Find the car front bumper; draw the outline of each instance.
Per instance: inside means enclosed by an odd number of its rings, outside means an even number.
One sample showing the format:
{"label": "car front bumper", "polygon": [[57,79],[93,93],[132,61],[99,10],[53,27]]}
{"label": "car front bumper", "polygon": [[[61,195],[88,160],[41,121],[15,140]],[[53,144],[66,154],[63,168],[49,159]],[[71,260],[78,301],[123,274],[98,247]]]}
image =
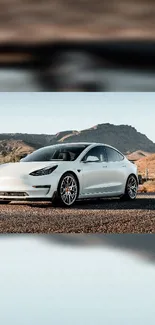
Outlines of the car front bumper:
{"label": "car front bumper", "polygon": [[28,183],[28,182],[21,178],[6,177],[4,178],[0,178],[0,200],[11,200],[9,201],[16,200],[46,200],[52,200],[54,194],[57,190],[57,180],[53,178],[53,180],[52,185],[47,183],[47,181],[40,178],[41,179],[38,178],[32,182],[31,181],[32,184]]}

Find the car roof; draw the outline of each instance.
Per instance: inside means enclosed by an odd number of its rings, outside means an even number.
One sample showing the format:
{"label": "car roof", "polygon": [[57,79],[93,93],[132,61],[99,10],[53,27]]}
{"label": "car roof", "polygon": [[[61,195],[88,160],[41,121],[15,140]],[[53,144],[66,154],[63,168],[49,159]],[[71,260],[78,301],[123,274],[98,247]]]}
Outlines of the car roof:
{"label": "car roof", "polygon": [[104,143],[89,142],[71,142],[67,143],[57,143],[49,146],[47,147],[58,146],[72,146],[85,145],[89,146],[94,145],[104,145]]}
{"label": "car roof", "polygon": [[112,146],[108,144],[103,143],[91,142],[75,142],[71,143],[59,143],[48,146],[46,146],[47,149],[47,147],[49,148],[54,146],[58,146],[62,147],[65,146],[63,147],[68,146],[78,146],[82,145],[81,146],[85,145],[89,147],[90,146],[101,146],[99,145],[103,146],[107,146],[110,147],[119,151],[119,150]]}
{"label": "car roof", "polygon": [[99,145],[105,146],[109,146],[107,147],[115,148],[111,146],[111,145],[103,143],[97,142],[74,142],[76,143],[72,142],[74,143],[61,143],[63,144],[59,143],[61,144],[55,144],[58,145],[72,145],[70,146],[75,145],[88,145],[89,146],[94,145],[94,146],[96,145],[99,146],[97,145],[101,146]]}
{"label": "car roof", "polygon": [[51,145],[47,146],[49,147],[56,146],[74,146],[72,145],[76,146],[77,144],[77,146],[80,145],[90,145],[94,143],[88,142],[77,142],[73,143],[71,142],[69,143],[58,143]]}

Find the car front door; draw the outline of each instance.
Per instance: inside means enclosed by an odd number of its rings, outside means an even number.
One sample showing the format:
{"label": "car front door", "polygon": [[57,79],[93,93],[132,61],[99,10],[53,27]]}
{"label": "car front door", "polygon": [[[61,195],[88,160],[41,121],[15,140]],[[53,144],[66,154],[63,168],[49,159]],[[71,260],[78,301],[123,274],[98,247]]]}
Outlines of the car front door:
{"label": "car front door", "polygon": [[81,162],[82,166],[82,184],[81,195],[84,196],[97,196],[102,195],[105,191],[107,184],[106,184],[108,179],[107,175],[108,171],[107,164],[107,160],[104,146],[96,146],[89,150],[89,151],[83,158]]}

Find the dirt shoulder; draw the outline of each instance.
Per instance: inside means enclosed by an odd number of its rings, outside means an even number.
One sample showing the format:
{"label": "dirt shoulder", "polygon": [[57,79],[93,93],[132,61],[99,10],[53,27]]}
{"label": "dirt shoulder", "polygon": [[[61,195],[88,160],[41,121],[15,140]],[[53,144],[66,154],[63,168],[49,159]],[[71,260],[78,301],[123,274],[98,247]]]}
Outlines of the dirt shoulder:
{"label": "dirt shoulder", "polygon": [[0,233],[155,233],[155,194],[139,195],[137,199],[133,202],[122,202],[119,200],[107,200],[78,202],[73,209],[54,209],[51,204],[45,203],[36,203],[24,204],[12,203],[9,205],[0,205]]}

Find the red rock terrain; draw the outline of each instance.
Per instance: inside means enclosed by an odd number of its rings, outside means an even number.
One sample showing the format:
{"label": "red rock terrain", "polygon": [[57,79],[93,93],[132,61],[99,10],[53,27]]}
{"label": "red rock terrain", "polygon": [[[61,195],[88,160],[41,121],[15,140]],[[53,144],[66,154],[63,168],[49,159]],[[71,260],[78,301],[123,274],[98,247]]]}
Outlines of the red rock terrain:
{"label": "red rock terrain", "polygon": [[152,154],[148,156],[140,159],[136,162],[137,167],[138,165],[138,170],[141,175],[144,176],[146,175],[146,169],[148,170],[148,174],[149,178],[155,178],[155,154]]}

